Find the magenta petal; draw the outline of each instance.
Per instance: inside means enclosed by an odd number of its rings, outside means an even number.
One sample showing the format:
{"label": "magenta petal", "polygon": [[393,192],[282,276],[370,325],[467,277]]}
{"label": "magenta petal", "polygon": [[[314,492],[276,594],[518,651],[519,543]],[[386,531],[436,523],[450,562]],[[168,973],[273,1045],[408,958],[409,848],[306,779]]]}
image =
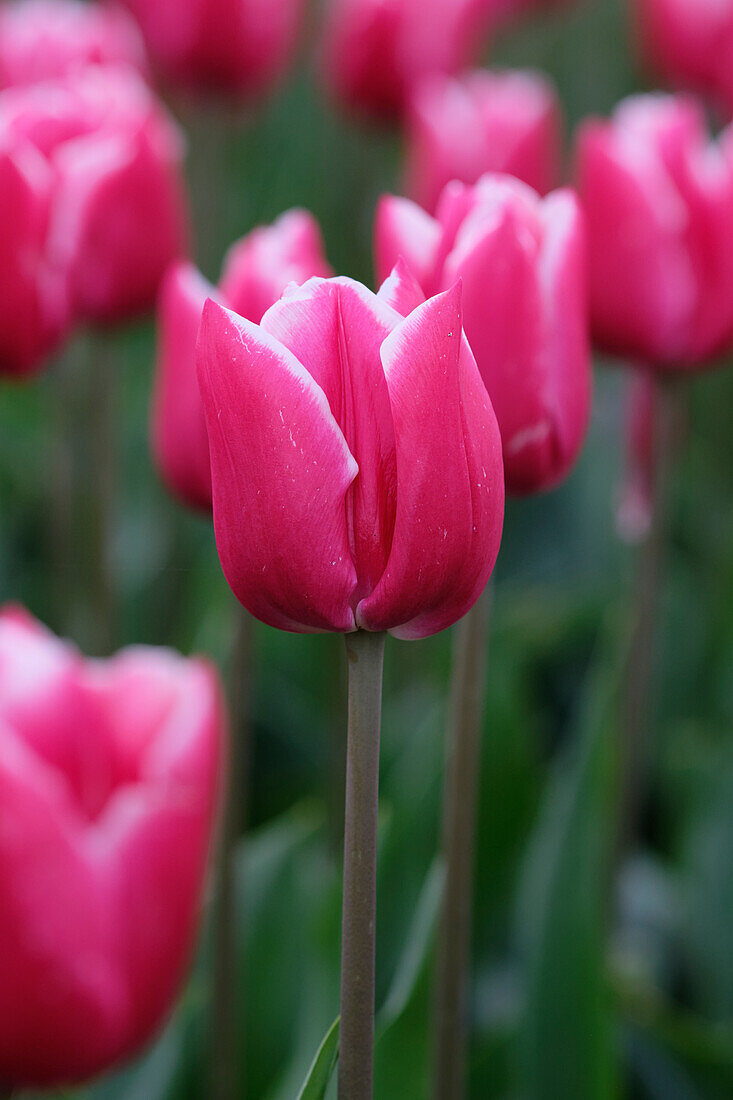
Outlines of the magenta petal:
{"label": "magenta petal", "polygon": [[215,296],[216,291],[191,264],[183,263],[174,267],[166,277],[161,295],[158,313],[158,349],[156,385],[151,426],[153,446],[158,467],[167,486],[185,503],[192,507],[207,510],[211,510],[211,481],[208,436],[196,370],[196,345],[204,304],[207,298]]}
{"label": "magenta petal", "polygon": [[197,354],[199,379],[209,432],[216,541],[223,570],[238,599],[261,621],[290,631],[349,631],[355,627],[350,601],[356,586],[356,574],[349,550],[346,522],[346,493],[359,471],[323,392],[297,359],[268,333],[210,301],[205,307]]}
{"label": "magenta petal", "polygon": [[417,280],[405,260],[400,257],[388,278],[383,282],[376,296],[397,311],[401,316],[406,317],[425,301],[425,296]]}
{"label": "magenta petal", "polygon": [[392,551],[384,574],[373,594],[358,605],[357,622],[370,630],[389,629],[402,638],[420,638],[448,627],[468,611],[489,579],[499,546],[503,515],[504,488],[500,438],[491,405],[462,336],[459,286],[420,305],[384,342],[382,357],[392,405],[397,445],[397,511]]}
{"label": "magenta petal", "polygon": [[406,262],[426,294],[433,292],[436,263],[442,237],[442,230],[439,223],[414,202],[400,197],[386,195],[381,198],[377,208],[374,230],[374,246],[377,282],[381,284],[389,275],[400,258]]}
{"label": "magenta petal", "polygon": [[395,510],[395,441],[389,395],[379,353],[385,339],[402,317],[360,284],[346,278],[326,280],[310,279],[302,288],[292,288],[264,316],[261,327],[288,348],[326,394],[332,412],[359,467],[359,475],[347,496],[346,507],[352,557],[359,577],[357,600],[372,590],[383,573],[391,547]]}
{"label": "magenta petal", "polygon": [[292,283],[301,284],[313,276],[329,277],[332,273],[325,256],[323,241],[319,226],[312,214],[305,210],[293,209],[282,215],[271,225],[257,227],[231,248],[225,260],[223,274],[219,285],[222,298],[233,311],[258,324],[268,308],[279,299],[286,287]]}

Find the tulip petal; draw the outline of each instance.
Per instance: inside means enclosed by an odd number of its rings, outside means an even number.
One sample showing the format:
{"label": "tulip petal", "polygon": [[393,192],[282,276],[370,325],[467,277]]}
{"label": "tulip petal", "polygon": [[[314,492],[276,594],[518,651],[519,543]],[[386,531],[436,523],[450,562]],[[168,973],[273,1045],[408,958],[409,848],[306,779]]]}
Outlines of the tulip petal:
{"label": "tulip petal", "polygon": [[0,970],[3,976],[1,1001],[3,1026],[0,1030],[0,1072],[14,1084],[55,1085],[92,1076],[120,1056],[119,1037],[128,1027],[130,1009],[125,977],[116,962],[115,931],[117,923],[109,894],[85,848],[82,827],[61,776],[0,722],[0,867]]}
{"label": "tulip petal", "polygon": [[219,286],[222,299],[238,314],[255,323],[259,323],[267,309],[278,300],[287,286],[292,283],[301,284],[313,276],[329,277],[332,273],[325,258],[323,241],[319,226],[312,214],[305,210],[293,209],[280,216],[272,225],[257,227],[230,249],[225,259],[222,276]]}
{"label": "tulip petal", "polygon": [[442,237],[442,230],[440,224],[415,203],[401,197],[386,195],[380,199],[377,209],[374,231],[374,246],[377,282],[381,284],[389,275],[400,258],[406,262],[426,294],[433,293],[436,264]]}
{"label": "tulip petal", "polygon": [[397,511],[392,551],[382,579],[372,595],[358,604],[357,624],[372,630],[388,629],[401,638],[420,638],[444,629],[466,613],[488,581],[499,547],[504,496],[500,438],[490,403],[462,335],[459,285],[419,306],[384,342],[382,357],[392,405],[397,445]]}
{"label": "tulip petal", "polygon": [[292,353],[263,330],[209,301],[205,307],[197,354],[199,379],[207,419],[211,457],[215,534],[224,573],[236,596],[256,617],[273,626],[292,631],[349,631],[355,627],[350,601],[356,585],[356,574],[349,550],[345,497],[359,469],[329,408],[324,393]]}
{"label": "tulip petal", "polygon": [[326,394],[332,412],[359,467],[359,475],[347,496],[347,518],[352,556],[359,580],[357,600],[372,590],[383,573],[391,547],[395,510],[395,441],[389,395],[380,358],[380,347],[393,328],[400,323],[401,316],[361,285],[347,278],[309,280],[302,288],[291,288],[264,316],[261,327],[291,351]]}
{"label": "tulip petal", "polygon": [[397,311],[401,316],[406,317],[425,301],[425,296],[417,280],[406,262],[400,257],[388,278],[383,282],[376,296]]}
{"label": "tulip petal", "polygon": [[152,425],[152,441],[158,467],[169,489],[188,505],[206,511],[211,510],[211,480],[208,437],[196,370],[196,345],[204,304],[207,298],[216,296],[216,290],[190,263],[175,265],[166,277],[161,294],[158,316],[159,345]]}

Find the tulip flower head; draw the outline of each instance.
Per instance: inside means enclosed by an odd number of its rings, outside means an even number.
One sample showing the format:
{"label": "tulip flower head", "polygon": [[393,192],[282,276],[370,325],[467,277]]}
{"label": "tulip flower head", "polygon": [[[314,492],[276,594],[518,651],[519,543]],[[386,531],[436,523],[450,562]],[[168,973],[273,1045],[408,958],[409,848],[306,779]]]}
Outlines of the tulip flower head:
{"label": "tulip flower head", "polygon": [[431,77],[418,85],[411,97],[408,115],[406,193],[428,211],[434,212],[444,187],[454,179],[472,185],[488,171],[514,175],[544,195],[557,185],[560,169],[561,124],[557,96],[548,80],[536,73],[476,71],[457,78]]}
{"label": "tulip flower head", "polygon": [[268,86],[282,74],[294,51],[305,0],[154,0],[123,0],[141,26],[151,58],[167,77],[180,85],[232,94],[256,92]]}
{"label": "tulip flower head", "polygon": [[585,244],[582,213],[572,191],[558,190],[543,199],[525,184],[508,176],[486,175],[472,188],[455,182],[445,189],[434,218],[408,199],[386,196],[381,200],[375,225],[376,272],[379,278],[402,256],[427,294],[435,294],[460,278],[463,282],[464,328],[497,416],[502,435],[507,489],[514,494],[534,493],[558,484],[568,473],[579,454],[588,424],[592,391],[585,288]]}
{"label": "tulip flower head", "polygon": [[182,172],[183,145],[179,132],[140,77],[130,70],[108,66],[88,69],[67,80],[8,90],[0,95],[0,132],[11,147],[32,146],[46,159],[53,180],[46,246],[53,265],[64,273],[68,286],[74,319],[99,324],[122,321],[154,304],[160,282],[168,266],[185,252],[187,241],[187,213]]}
{"label": "tulip flower head", "polygon": [[733,116],[733,0],[635,0],[642,54],[649,68],[673,89],[686,88],[710,97],[729,117]]}
{"label": "tulip flower head", "polygon": [[145,48],[139,29],[123,9],[111,4],[93,4],[79,0],[13,0],[0,8],[0,88],[29,84],[70,76],[91,65],[127,65],[144,73],[147,68]]}
{"label": "tulip flower head", "polygon": [[333,93],[348,105],[373,115],[389,117],[403,113],[411,87],[429,75],[458,73],[476,61],[490,14],[484,0],[330,0],[325,31],[324,66]]}
{"label": "tulip flower head", "polygon": [[47,356],[58,347],[68,327],[69,313],[66,280],[51,261],[47,246],[48,229],[54,185],[53,175],[42,155],[30,145],[17,146],[0,136],[0,320],[0,376],[22,377],[40,369]]}
{"label": "tulip flower head", "polygon": [[711,143],[701,109],[694,101],[680,96],[636,96],[623,102],[608,121],[592,119],[581,128],[577,148],[577,181],[588,224],[591,313],[595,338],[607,351],[661,370],[690,370],[704,365],[733,343],[733,130]]}
{"label": "tulip flower head", "polygon": [[172,492],[190,507],[210,511],[212,500],[208,437],[196,371],[196,344],[205,300],[210,296],[256,324],[290,283],[301,284],[314,275],[331,275],[318,225],[308,212],[294,209],[281,216],[273,225],[257,228],[232,247],[226,259],[219,287],[215,288],[189,263],[181,262],[169,270],[161,295],[158,313],[158,353],[152,427],[152,445],[161,476]]}
{"label": "tulip flower head", "polygon": [[270,625],[296,632],[388,630],[403,638],[421,638],[451,625],[467,612],[487,584],[498,552],[503,519],[503,476],[500,437],[491,405],[462,332],[461,292],[458,286],[427,301],[407,272],[396,272],[377,297],[352,279],[311,279],[301,287],[290,287],[256,326],[210,300],[205,308],[197,356],[210,443],[215,533],[224,573],[236,596],[252,614]]}
{"label": "tulip flower head", "polygon": [[7,608],[0,612],[0,965],[0,1079],[8,1087],[49,1087],[81,1082],[135,1054],[160,1027],[178,993],[194,944],[215,814],[225,724],[218,680],[210,665],[162,650],[131,648],[106,661],[87,661],[71,646],[58,640],[21,609]]}

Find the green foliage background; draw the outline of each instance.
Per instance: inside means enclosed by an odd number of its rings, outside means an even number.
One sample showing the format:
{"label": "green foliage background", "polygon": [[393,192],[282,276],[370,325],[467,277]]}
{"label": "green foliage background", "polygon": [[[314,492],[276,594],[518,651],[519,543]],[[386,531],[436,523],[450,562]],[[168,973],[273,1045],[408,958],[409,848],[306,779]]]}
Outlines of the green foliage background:
{"label": "green foliage background", "polygon": [[[623,372],[599,362],[593,429],[583,459],[565,488],[541,499],[511,503],[496,579],[488,706],[483,743],[475,921],[471,1096],[477,1100],[608,1100],[622,1096],[664,1100],[719,1100],[733,1095],[733,457],[731,371],[707,373],[689,384],[689,443],[674,472],[669,499],[670,540],[659,642],[656,719],[646,733],[651,757],[641,836],[621,872],[617,904],[609,904],[606,862],[614,793],[619,688],[632,610],[634,553],[615,536],[613,510],[621,468]],[[118,446],[113,552],[120,613],[114,645],[143,641],[210,653],[225,669],[234,626],[233,600],[221,576],[209,523],[183,513],[159,485],[149,459],[147,427],[154,336],[151,324],[108,337],[78,338],[62,362],[34,385],[0,390],[0,597],[23,601],[39,617],[85,646],[94,643],[84,547],[61,556],[47,535],[70,438],[77,454],[76,515],[83,535],[92,521],[93,493],[82,439],[98,408],[99,374],[113,396],[114,426],[107,447]],[[251,830],[240,857],[242,1071],[250,1100],[294,1100],[338,1009],[339,843],[344,716],[342,647],[339,638],[289,636],[258,626],[256,640],[255,745],[250,808]],[[399,188],[399,137],[344,119],[321,97],[306,57],[299,72],[271,102],[236,120],[199,105],[177,105],[188,135],[200,262],[213,278],[229,241],[295,204],[310,207],[321,221],[333,267],[371,283],[370,223],[378,193]],[[429,1096],[431,945],[440,888],[437,848],[450,635],[416,645],[390,641],[387,649],[379,875],[377,1099],[420,1100]],[[556,79],[571,127],[588,112],[608,112],[618,98],[642,85],[621,0],[580,0],[576,10],[536,20],[499,42],[493,56],[503,64],[540,66]],[[138,1064],[78,1095],[86,1100],[182,1100],[209,1095],[209,945],[206,933],[194,973],[168,1030]]]}

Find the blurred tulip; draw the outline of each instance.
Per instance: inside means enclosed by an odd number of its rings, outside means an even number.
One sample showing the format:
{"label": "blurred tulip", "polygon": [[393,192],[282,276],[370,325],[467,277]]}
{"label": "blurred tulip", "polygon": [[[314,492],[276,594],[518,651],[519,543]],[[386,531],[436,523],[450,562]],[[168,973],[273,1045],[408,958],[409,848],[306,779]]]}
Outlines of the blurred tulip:
{"label": "blurred tulip", "polygon": [[19,608],[0,612],[0,971],[0,1076],[5,1086],[54,1086],[82,1081],[135,1054],[160,1027],[180,988],[195,940],[218,790],[225,722],[217,675],[205,661],[184,659],[168,650],[131,648],[106,661],[87,661],[70,645],[59,640]]}
{"label": "blurred tulip", "polygon": [[455,74],[476,61],[481,49],[483,32],[491,20],[485,0],[330,0],[326,24],[323,61],[329,83],[334,93],[351,106],[379,116],[389,116],[403,112],[410,89],[426,76]]}
{"label": "blurred tulip", "polygon": [[444,192],[434,219],[409,200],[388,196],[381,200],[374,229],[377,276],[381,279],[400,256],[405,260],[428,295],[463,280],[464,327],[497,416],[502,435],[507,489],[519,495],[550,488],[566,476],[579,454],[590,416],[591,378],[585,287],[585,257],[583,220],[576,198],[571,191],[555,191],[543,200],[525,184],[506,176],[486,175],[472,188],[453,182]]}
{"label": "blurred tulip", "polygon": [[208,283],[191,264],[179,263],[170,270],[164,285],[158,311],[159,330],[157,372],[152,425],[152,446],[163,479],[174,494],[194,508],[210,510],[212,500],[208,438],[196,372],[196,344],[205,298],[213,297],[256,324],[290,283],[303,283],[313,275],[330,276],[318,223],[307,211],[291,210],[270,226],[258,227],[233,246],[226,259],[218,290]]}
{"label": "blurred tulip", "polygon": [[517,177],[544,195],[557,185],[560,172],[561,148],[561,129],[559,103],[552,85],[541,75],[528,72],[499,72],[477,71],[455,79],[437,76],[427,79],[418,86],[411,98],[408,114],[408,156],[406,174],[406,192],[428,211],[434,211],[443,188],[454,179],[473,185],[486,172],[501,172]]}
{"label": "blurred tulip", "polygon": [[725,156],[732,134],[717,142],[709,142],[701,109],[688,98],[652,95],[634,97],[621,103],[609,121],[589,120],[580,131],[577,149],[577,180],[588,223],[591,312],[595,339],[609,352],[638,361],[653,369],[693,370],[725,350],[733,339],[733,158]]}
{"label": "blurred tulip", "polygon": [[733,113],[733,0],[634,0],[643,57],[651,70],[674,89],[688,88],[710,97],[723,109],[729,118]]}
{"label": "blurred tulip", "polygon": [[68,324],[68,306],[65,280],[50,262],[47,251],[47,234],[53,184],[52,174],[43,157],[30,144],[16,149],[7,148],[0,135],[0,375],[23,376],[39,369],[47,355],[58,346]]}
{"label": "blurred tulip", "polygon": [[55,266],[66,274],[74,319],[94,323],[114,323],[153,306],[160,282],[170,263],[184,253],[187,241],[187,213],[182,172],[183,145],[177,128],[139,76],[126,69],[108,66],[87,70],[67,80],[8,90],[0,95],[0,132],[12,145],[33,145],[45,156],[54,178],[46,248]]}
{"label": "blurred tulip", "polygon": [[115,5],[93,4],[76,0],[14,0],[0,7],[0,88],[66,77],[90,65],[125,64],[144,72],[147,66],[144,44],[139,29],[123,9]]}
{"label": "blurred tulip", "polygon": [[406,301],[413,292],[397,272],[381,298],[349,279],[312,279],[300,288],[290,288],[256,326],[210,301],[206,304],[198,348],[198,369],[209,433],[217,546],[225,575],[238,598],[258,619],[295,632],[389,630],[403,638],[421,638],[451,625],[472,606],[489,580],[501,538],[504,492],[500,442],[494,414],[462,331],[460,287],[418,305],[405,319],[388,301]]}
{"label": "blurred tulip", "polygon": [[168,77],[181,85],[237,94],[255,92],[267,87],[281,75],[294,52],[305,0],[185,0],[123,0],[140,24],[152,59]]}

